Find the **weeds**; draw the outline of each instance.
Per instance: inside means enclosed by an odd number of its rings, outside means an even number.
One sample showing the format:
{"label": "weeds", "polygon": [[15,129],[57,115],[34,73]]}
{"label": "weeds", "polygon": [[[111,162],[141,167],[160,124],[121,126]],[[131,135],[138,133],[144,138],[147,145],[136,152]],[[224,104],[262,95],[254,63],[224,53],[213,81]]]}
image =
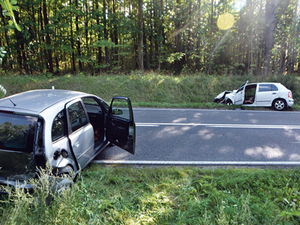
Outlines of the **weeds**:
{"label": "weeds", "polygon": [[300,220],[299,205],[300,200],[299,185],[299,169],[282,170],[262,169],[231,169],[221,170],[203,169],[191,167],[179,167],[145,168],[139,169],[132,167],[108,167],[93,165],[82,172],[82,179],[58,195],[54,195],[51,204],[45,204],[41,199],[45,200],[47,195],[41,192],[31,194],[20,189],[14,191],[6,198],[2,198],[0,224],[7,224],[130,224],[227,224],[231,225],[238,224],[299,224]]}
{"label": "weeds", "polygon": [[[31,179],[24,183],[31,184],[33,188],[31,189],[22,188],[21,185],[16,185],[21,188],[16,188],[8,186],[4,187],[7,195],[1,196],[1,215],[0,224],[54,224],[59,221],[63,222],[66,218],[59,216],[59,220],[54,218],[62,213],[66,214],[65,210],[61,209],[69,209],[68,203],[74,198],[74,188],[70,188],[72,182],[68,179],[72,178],[62,178],[53,176],[51,168],[48,165],[46,169],[39,169],[38,179]],[[64,202],[64,204],[60,203]]]}

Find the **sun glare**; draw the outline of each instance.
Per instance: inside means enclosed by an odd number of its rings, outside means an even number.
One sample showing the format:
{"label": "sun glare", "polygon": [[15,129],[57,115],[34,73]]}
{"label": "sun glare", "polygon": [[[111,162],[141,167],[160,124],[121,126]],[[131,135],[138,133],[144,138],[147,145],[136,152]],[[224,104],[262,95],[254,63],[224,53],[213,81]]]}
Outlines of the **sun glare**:
{"label": "sun glare", "polygon": [[233,26],[234,22],[234,16],[232,14],[228,13],[223,13],[225,14],[220,15],[217,21],[217,25],[219,28],[219,29],[223,30],[227,30],[231,28]]}

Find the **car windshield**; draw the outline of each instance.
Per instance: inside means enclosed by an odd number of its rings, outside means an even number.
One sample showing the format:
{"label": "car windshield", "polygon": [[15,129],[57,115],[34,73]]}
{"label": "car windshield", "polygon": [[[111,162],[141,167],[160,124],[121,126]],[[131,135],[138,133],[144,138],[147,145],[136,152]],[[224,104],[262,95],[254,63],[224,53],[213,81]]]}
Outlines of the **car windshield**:
{"label": "car windshield", "polygon": [[9,150],[13,150],[27,152],[33,152],[33,143],[35,130],[37,122],[37,117],[27,116],[21,115],[17,115],[10,113],[0,113],[0,149]]}

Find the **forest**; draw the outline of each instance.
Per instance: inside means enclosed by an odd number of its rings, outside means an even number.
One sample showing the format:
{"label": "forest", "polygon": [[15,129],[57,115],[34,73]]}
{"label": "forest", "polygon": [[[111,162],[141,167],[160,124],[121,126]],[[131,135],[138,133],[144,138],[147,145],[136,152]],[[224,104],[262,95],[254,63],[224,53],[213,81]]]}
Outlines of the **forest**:
{"label": "forest", "polygon": [[[74,74],[84,73],[94,75],[128,73],[135,70],[165,72],[173,74],[203,73],[216,75],[221,74],[246,74],[264,76],[272,74],[296,74],[300,72],[299,4],[297,0],[21,0],[12,2],[14,9],[14,18],[20,29],[10,22],[5,9],[1,6],[0,29],[0,56],[1,60],[0,73],[5,73],[9,71],[20,74],[31,74],[50,73],[56,75],[69,73]],[[221,15],[228,15],[223,20],[226,26],[221,26]]]}

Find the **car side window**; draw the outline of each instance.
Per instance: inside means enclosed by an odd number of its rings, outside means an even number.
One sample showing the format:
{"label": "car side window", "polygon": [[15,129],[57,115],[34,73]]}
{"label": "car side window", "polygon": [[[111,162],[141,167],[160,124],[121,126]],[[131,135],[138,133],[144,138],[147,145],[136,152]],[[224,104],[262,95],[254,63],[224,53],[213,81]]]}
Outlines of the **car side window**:
{"label": "car side window", "polygon": [[96,100],[94,98],[90,97],[84,97],[86,98],[82,98],[82,100],[87,110],[87,112],[98,113],[102,113],[102,110],[100,106]]}
{"label": "car side window", "polygon": [[65,136],[65,117],[64,112],[63,110],[58,113],[53,121],[52,128],[52,141],[55,141],[59,139],[64,136]]}
{"label": "car side window", "polygon": [[276,85],[272,84],[271,85],[272,91],[278,91],[278,89]]}
{"label": "car side window", "polygon": [[73,132],[77,130],[82,127],[88,123],[87,117],[82,105],[81,102],[78,102],[74,103],[70,106],[69,106],[67,110],[68,112],[69,123],[70,123],[72,131]]}
{"label": "car side window", "polygon": [[260,84],[259,87],[259,92],[263,92],[272,91],[272,87],[271,84]]}

